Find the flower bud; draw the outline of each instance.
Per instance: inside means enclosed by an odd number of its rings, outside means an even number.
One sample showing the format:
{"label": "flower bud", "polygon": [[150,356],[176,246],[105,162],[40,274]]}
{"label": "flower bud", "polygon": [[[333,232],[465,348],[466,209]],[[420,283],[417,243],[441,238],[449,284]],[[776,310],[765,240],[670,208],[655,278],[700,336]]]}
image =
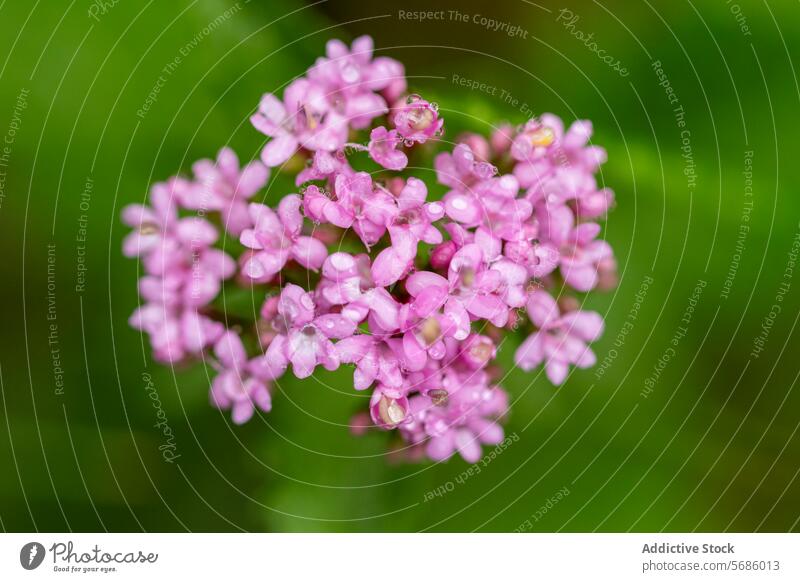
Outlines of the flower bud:
{"label": "flower bud", "polygon": [[461,358],[471,369],[478,369],[484,367],[496,354],[496,350],[494,342],[488,337],[481,335],[473,334],[462,344]]}
{"label": "flower bud", "polygon": [[448,240],[434,247],[431,252],[430,261],[432,267],[437,270],[444,271],[448,269],[451,260],[453,256],[457,251],[457,247],[454,241]]}

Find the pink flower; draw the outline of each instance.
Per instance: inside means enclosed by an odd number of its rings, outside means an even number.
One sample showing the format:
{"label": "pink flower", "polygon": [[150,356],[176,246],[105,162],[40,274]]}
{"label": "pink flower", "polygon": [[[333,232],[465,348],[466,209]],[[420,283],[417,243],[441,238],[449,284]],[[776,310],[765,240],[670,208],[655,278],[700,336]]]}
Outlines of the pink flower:
{"label": "pink flower", "polygon": [[392,245],[401,257],[414,259],[417,253],[417,246],[419,242],[434,244],[442,242],[441,232],[432,224],[444,217],[444,207],[438,202],[426,203],[427,195],[427,188],[423,181],[413,177],[409,177],[396,199],[398,212],[392,216],[388,228]]}
{"label": "pink flower", "polygon": [[385,88],[393,81],[391,73],[387,77],[386,66],[392,67],[382,59],[372,62],[373,43],[371,37],[363,36],[354,40],[351,50],[342,42],[334,39],[328,42],[326,48],[326,57],[322,57],[308,70],[308,79],[326,88],[331,103],[346,117],[353,128],[362,129],[368,127],[374,118],[387,113],[388,109],[385,99],[375,92]]}
{"label": "pink flower", "polygon": [[476,133],[469,132],[459,135],[456,141],[460,144],[466,145],[469,149],[480,162],[485,162],[489,160],[492,153],[491,146],[484,136]]}
{"label": "pink flower", "polygon": [[594,174],[606,158],[605,151],[599,147],[586,145],[592,132],[591,122],[576,121],[565,134],[561,120],[552,114],[543,114],[540,119],[530,121],[517,136],[511,150],[513,157],[520,162],[514,166],[514,173],[523,188],[529,189],[526,196],[533,203],[563,204],[574,199],[581,215],[590,218],[600,215],[606,211],[613,200],[613,194],[609,191],[599,192]]}
{"label": "pink flower", "polygon": [[443,313],[440,309],[443,305],[445,300],[440,293],[423,293],[414,298],[412,303],[403,305],[400,311],[400,331],[403,332],[401,360],[404,368],[409,371],[420,371],[426,366],[429,358],[433,360],[441,360],[446,355],[445,337],[457,333],[458,328],[448,314]]}
{"label": "pink flower", "polygon": [[352,336],[341,340],[336,344],[336,350],[341,362],[347,364],[355,364],[354,379],[354,389],[363,391],[377,381],[387,389],[392,389],[396,395],[403,394],[404,383],[405,379],[402,373],[399,360],[389,345],[382,340],[373,336],[361,334]]}
{"label": "pink flower", "polygon": [[472,372],[462,373],[449,369],[444,375],[442,394],[436,393],[434,397],[419,394],[409,400],[409,416],[399,428],[407,439],[414,443],[425,444],[427,456],[436,461],[444,461],[457,452],[468,462],[475,464],[481,457],[481,444],[497,445],[504,437],[503,428],[494,420],[507,412],[508,400],[504,391],[498,387],[488,386],[486,374]]}
{"label": "pink flower", "polygon": [[453,188],[445,196],[443,200],[447,216],[467,227],[475,227],[481,225],[496,237],[508,240],[518,238],[520,232],[533,211],[533,205],[529,200],[517,198],[519,183],[513,175],[496,176],[497,171],[495,167],[485,162],[478,162],[469,145],[461,143],[455,147],[452,154],[443,153],[436,157],[437,181]]}
{"label": "pink flower", "polygon": [[231,409],[234,423],[243,424],[251,418],[257,405],[263,412],[270,412],[272,405],[271,396],[266,383],[251,375],[248,370],[248,362],[244,347],[238,335],[231,331],[226,331],[214,346],[214,352],[218,359],[220,368],[219,373],[213,382],[210,394],[212,404],[220,409]]}
{"label": "pink flower", "polygon": [[443,124],[443,120],[439,117],[437,105],[428,102],[417,95],[412,95],[407,98],[405,104],[396,109],[393,115],[393,122],[399,134],[407,141],[411,143],[424,143],[432,137],[441,135]]}
{"label": "pink flower", "polygon": [[477,182],[491,178],[497,173],[497,169],[490,163],[478,160],[468,144],[461,143],[455,146],[452,153],[445,152],[438,154],[435,160],[435,165],[438,182],[459,190],[464,190]]}
{"label": "pink flower", "polygon": [[557,138],[556,132],[560,127],[563,131],[563,126],[560,126],[560,119],[557,124],[554,117],[546,120],[534,118],[528,121],[522,129],[513,139],[511,146],[511,154],[517,161],[527,161],[537,155],[541,156],[545,153],[545,149],[554,143]]}
{"label": "pink flower", "polygon": [[152,186],[149,197],[152,207],[136,204],[131,204],[122,209],[122,222],[135,230],[127,235],[123,242],[123,254],[128,257],[145,256],[158,247],[171,234],[178,219],[176,204],[176,198],[191,187],[190,183],[183,178],[175,177],[164,183],[157,183]]}
{"label": "pink flower", "polygon": [[577,208],[576,212],[577,216],[583,219],[592,219],[604,216],[614,204],[614,194],[612,190],[608,188],[584,193],[577,201]]}
{"label": "pink flower", "polygon": [[502,123],[492,132],[490,139],[490,144],[493,151],[499,155],[503,154],[509,150],[512,144],[515,132],[514,127],[508,123]]}
{"label": "pink flower", "polygon": [[308,71],[309,78],[327,87],[339,90],[352,87],[359,88],[367,80],[373,51],[373,40],[368,36],[360,36],[352,42],[352,50],[348,48],[346,44],[337,39],[329,40],[326,45],[326,56],[318,58],[316,62]]}
{"label": "pink flower", "polygon": [[379,91],[388,103],[394,102],[407,91],[407,84],[404,66],[397,60],[387,57],[377,57],[372,62],[369,74],[369,85],[371,89]]}
{"label": "pink flower", "polygon": [[410,176],[397,198],[397,212],[391,218],[388,227],[392,245],[377,255],[372,270],[373,278],[377,286],[388,286],[394,283],[407,273],[417,255],[417,248],[420,241],[430,244],[442,243],[442,234],[432,223],[444,217],[444,208],[440,202],[426,203],[427,189],[423,181]]}
{"label": "pink flower", "polygon": [[[406,88],[402,65],[386,57],[372,59],[372,39],[365,36],[355,40],[351,50],[339,40],[331,40],[327,46],[327,56],[319,59],[309,70],[307,75],[291,83],[285,92],[283,102],[270,93],[263,96],[258,112],[251,119],[254,126],[272,139],[262,152],[262,159],[268,167],[280,165],[301,148],[310,151],[337,151],[345,145],[348,129],[363,129],[369,126],[374,118],[388,112],[386,98],[394,99]],[[382,90],[386,96],[379,95]]]}
{"label": "pink flower", "polygon": [[496,357],[497,350],[494,341],[490,338],[484,335],[476,334],[472,334],[458,347],[458,355],[461,361],[469,368],[475,370],[483,368],[492,360]]}
{"label": "pink flower", "polygon": [[519,183],[513,175],[508,174],[478,182],[467,190],[454,189],[447,193],[443,200],[447,216],[467,227],[483,225],[495,236],[509,240],[514,238],[533,212],[533,206],[529,200],[516,197],[519,189]]}
{"label": "pink flower", "polygon": [[342,306],[341,314],[357,324],[367,320],[372,333],[381,335],[390,334],[397,330],[399,325],[398,315],[400,306],[391,294],[383,288],[376,288],[371,276],[369,258],[366,254],[354,257],[346,253],[339,252],[330,255],[323,265],[322,279],[316,289],[317,305],[332,308]]}
{"label": "pink flower", "polygon": [[251,117],[251,121],[255,128],[273,139],[262,150],[261,159],[267,167],[280,166],[301,148],[311,151],[322,150],[332,152],[344,146],[347,138],[348,124],[345,116],[331,108],[328,98],[328,92],[324,87],[305,78],[299,78],[288,86],[285,92],[283,101],[268,93],[263,96],[259,105],[258,112]]}
{"label": "pink flower", "polygon": [[385,429],[392,429],[403,423],[407,419],[409,408],[409,399],[403,394],[396,394],[382,386],[378,386],[373,392],[370,402],[370,412],[373,422],[378,426]]}
{"label": "pink flower", "polygon": [[339,151],[331,153],[323,150],[315,151],[312,157],[311,164],[298,173],[295,183],[298,186],[316,180],[332,180],[338,175],[352,176],[355,172],[349,164],[343,152]]}
{"label": "pink flower", "polygon": [[155,359],[164,363],[177,363],[192,355],[196,356],[205,348],[217,340],[224,331],[223,325],[190,309],[181,310],[158,303],[148,303],[136,309],[129,319],[131,327],[146,332],[149,336]]}
{"label": "pink flower", "polygon": [[223,281],[234,274],[235,262],[224,252],[211,247],[220,235],[212,223],[197,217],[178,218],[173,194],[183,193],[189,184],[181,179],[172,179],[169,183],[157,185],[151,192],[152,208],[139,205],[128,206],[123,211],[123,220],[138,229],[125,240],[124,249],[127,254],[142,255],[146,275],[139,280],[139,293],[146,303],[138,308],[129,319],[131,326],[148,334],[156,359],[163,362],[178,362],[191,355],[197,355],[223,332],[223,326],[198,312],[218,295]]}
{"label": "pink flower", "polygon": [[549,293],[538,289],[530,295],[527,305],[528,314],[532,321],[539,329],[527,338],[517,350],[515,356],[515,361],[522,370],[529,371],[544,362],[547,376],[554,385],[561,385],[566,378],[570,363],[582,369],[595,365],[596,357],[586,343],[597,340],[602,334],[604,326],[601,316],[594,312],[574,311],[561,314],[558,305]]}
{"label": "pink flower", "polygon": [[388,131],[385,127],[381,126],[373,129],[370,134],[370,140],[368,146],[369,155],[378,164],[387,169],[399,171],[404,169],[408,163],[408,159],[405,153],[396,149],[402,144],[403,140],[399,135],[397,130]]}
{"label": "pink flower", "polygon": [[[221,281],[232,276],[235,269],[235,263],[226,253],[210,247],[219,239],[219,233],[215,226],[205,219],[197,217],[178,218],[173,194],[188,186],[182,179],[172,179],[169,184],[156,184],[151,194],[153,208],[140,205],[131,205],[123,209],[123,222],[138,229],[127,236],[123,245],[123,252],[129,256],[142,256],[145,270],[151,277],[171,280],[164,287],[181,294],[186,305],[201,306],[207,304],[219,292]],[[155,301],[163,299],[148,299]]]}
{"label": "pink flower", "polygon": [[316,65],[309,70],[309,78],[315,78],[317,73],[321,73],[325,78],[321,80],[331,87],[342,89],[350,88],[361,92],[365,89],[381,92],[386,99],[392,101],[406,91],[406,82],[403,65],[399,61],[386,57],[373,58],[373,39],[367,35],[354,39],[350,51],[342,41],[335,40],[329,41],[326,47],[326,58],[318,59]]}
{"label": "pink flower", "polygon": [[593,131],[591,121],[575,121],[565,133],[562,120],[553,114],[545,113],[538,118],[530,120],[513,140],[511,154],[517,161],[530,161],[539,157],[548,157],[552,162],[567,166],[579,167],[592,174],[606,159],[606,152],[598,146],[587,146]]}
{"label": "pink flower", "polygon": [[[458,283],[449,281],[438,274],[426,271],[419,271],[409,276],[405,281],[406,289],[413,299],[412,306],[416,315],[423,321],[430,317],[436,317],[437,323],[442,335],[447,337],[451,336],[457,339],[464,339],[468,336],[470,328],[470,319],[468,311],[456,295],[458,291],[456,287]],[[439,317],[440,308],[443,317]]]}
{"label": "pink flower", "polygon": [[260,189],[265,185],[269,176],[269,170],[260,161],[253,161],[240,169],[237,155],[229,148],[222,148],[219,153],[216,162],[206,159],[198,161],[192,166],[196,181],[192,188],[185,191],[180,200],[184,208],[195,210],[220,212],[224,229],[234,235],[240,234],[242,230],[251,226],[251,222],[246,202]]}
{"label": "pink flower", "polygon": [[443,271],[447,270],[450,261],[459,248],[456,242],[452,240],[446,240],[432,249],[430,259],[430,264],[433,269]]}
{"label": "pink flower", "polygon": [[328,222],[342,228],[352,227],[367,247],[374,245],[386,231],[387,224],[397,211],[394,200],[390,193],[374,185],[369,175],[365,172],[359,172],[351,176],[337,175],[335,181],[335,199],[328,198],[315,186],[308,187],[304,194],[303,204],[307,216],[318,222]]}
{"label": "pink flower", "polygon": [[454,255],[449,265],[447,279],[434,273],[420,271],[409,277],[406,282],[406,288],[413,297],[420,297],[434,305],[438,302],[444,305],[445,312],[449,317],[450,323],[458,329],[457,339],[465,339],[470,327],[464,324],[464,311],[475,319],[485,319],[500,327],[506,324],[510,307],[519,307],[524,291],[527,275],[524,269],[510,261],[501,260],[489,267],[480,246],[473,243],[465,246]]}
{"label": "pink flower", "polygon": [[599,268],[602,262],[613,258],[613,252],[609,244],[604,240],[597,240],[596,238],[600,231],[600,225],[595,223],[583,223],[573,228],[562,249],[560,269],[566,283],[579,291],[589,291],[597,285]]}
{"label": "pink flower", "polygon": [[549,274],[557,268],[560,260],[559,248],[554,244],[540,240],[538,222],[526,222],[519,230],[514,238],[505,242],[503,253],[508,259],[523,266],[527,269],[529,276],[536,278],[542,278]]}
{"label": "pink flower", "polygon": [[252,279],[268,281],[283,268],[287,261],[291,258],[308,269],[316,270],[320,268],[327,255],[327,250],[322,242],[310,236],[301,236],[303,220],[300,210],[302,199],[293,193],[283,198],[279,204],[277,213],[262,204],[253,203],[249,207],[250,215],[255,227],[243,231],[239,241],[246,247],[255,251],[247,260],[243,267],[243,273]]}
{"label": "pink flower", "polygon": [[370,332],[376,335],[387,335],[399,330],[399,316],[400,304],[385,288],[378,288],[369,289],[361,294],[359,298],[352,302],[342,309],[342,314],[357,323],[368,321]]}
{"label": "pink flower", "polygon": [[271,323],[277,334],[272,340],[264,356],[258,359],[256,366],[260,377],[276,378],[283,374],[289,363],[292,364],[294,375],[299,378],[305,378],[311,375],[317,365],[322,365],[329,370],[336,370],[339,365],[339,358],[331,339],[340,339],[350,337],[357,330],[354,322],[340,314],[316,314],[316,306],[311,294],[296,285],[288,284],[283,289],[277,307],[277,313]]}

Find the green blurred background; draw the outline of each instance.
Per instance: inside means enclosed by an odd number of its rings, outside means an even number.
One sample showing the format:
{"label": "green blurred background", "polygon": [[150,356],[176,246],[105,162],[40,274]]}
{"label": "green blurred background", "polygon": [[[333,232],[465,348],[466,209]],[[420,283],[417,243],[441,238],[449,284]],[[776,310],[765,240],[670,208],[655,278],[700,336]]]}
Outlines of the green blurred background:
{"label": "green blurred background", "polygon": [[[386,2],[382,3],[206,0],[62,2],[0,2],[0,133],[5,132],[0,223],[3,256],[0,429],[0,523],[5,530],[216,531],[508,531],[521,527],[535,531],[797,531],[800,459],[797,326],[800,282],[789,254],[800,227],[798,140],[800,9],[796,2],[583,2]],[[463,484],[455,481],[469,466],[458,458],[443,464],[399,464],[384,455],[391,436],[377,431],[356,439],[346,424],[367,402],[351,390],[350,369],[279,384],[272,412],[239,428],[207,403],[210,370],[201,365],[173,370],[153,364],[146,343],[125,322],[137,303],[137,265],[121,256],[120,206],[144,199],[148,186],[231,144],[243,158],[255,158],[264,140],[247,122],[262,92],[276,91],[311,64],[332,36],[349,40],[364,32],[373,35],[379,52],[404,61],[412,90],[440,103],[450,139],[464,129],[486,130],[496,120],[524,121],[527,109],[594,121],[594,141],[609,149],[601,180],[616,191],[617,205],[603,231],[618,255],[621,280],[616,292],[591,294],[585,304],[606,314],[607,333],[594,347],[606,368],[576,372],[562,388],[553,388],[542,375],[512,371],[504,381],[514,401],[507,429],[520,439]],[[156,414],[143,375],[150,373],[175,439],[177,462],[163,462]],[[681,129],[652,63],[659,60],[684,113],[692,159],[683,157]],[[136,116],[163,69],[189,43],[195,44],[167,80],[144,119]],[[654,370],[670,347],[699,280],[706,283],[674,354],[658,375]],[[420,23],[400,18],[399,10],[456,10],[469,17]],[[583,31],[630,72],[624,77],[601,61],[574,32]],[[476,14],[521,27],[514,37],[472,22]],[[495,95],[456,86],[453,74],[499,87]],[[271,201],[292,189],[288,177],[274,174],[266,198]],[[59,348],[64,391],[56,387],[51,348]],[[85,249],[85,288],[76,291],[80,253]],[[514,339],[499,356],[510,369]],[[653,278],[637,313],[637,292]],[[442,487],[447,493],[426,502],[426,493]],[[579,17],[568,29],[562,8]],[[645,382],[659,377],[645,398]],[[751,354],[759,337],[764,351]],[[499,98],[504,89],[517,103]]]}

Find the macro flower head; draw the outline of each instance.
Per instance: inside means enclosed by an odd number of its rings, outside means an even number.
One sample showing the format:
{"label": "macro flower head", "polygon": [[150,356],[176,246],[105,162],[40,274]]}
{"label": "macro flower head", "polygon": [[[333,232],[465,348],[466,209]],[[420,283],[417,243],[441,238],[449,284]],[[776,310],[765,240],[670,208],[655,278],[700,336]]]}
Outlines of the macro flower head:
{"label": "macro flower head", "polygon": [[[403,64],[377,51],[371,38],[363,35],[349,44],[332,39],[306,73],[290,82],[281,95],[265,92],[250,122],[266,139],[257,160],[242,162],[228,146],[192,165],[190,174],[175,176],[151,187],[148,203],[125,206],[121,218],[133,231],[123,240],[123,254],[141,261],[140,305],[130,318],[130,325],[148,336],[155,360],[168,364],[204,361],[215,373],[208,387],[211,403],[241,424],[277,405],[290,377],[301,379],[341,369],[337,389],[352,389],[364,397],[357,430],[360,435],[371,428],[392,433],[405,444],[391,448],[409,461],[426,457],[437,463],[458,456],[472,464],[481,458],[483,446],[501,443],[511,400],[498,361],[517,335],[524,336],[512,359],[524,372],[542,368],[553,389],[567,381],[571,370],[591,367],[597,358],[589,345],[603,334],[603,316],[581,307],[594,291],[615,286],[617,259],[603,235],[603,219],[615,204],[615,195],[594,175],[607,158],[604,149],[591,143],[593,124],[582,119],[567,126],[554,114],[543,114],[516,128],[508,122],[496,123],[488,136],[472,131],[459,134],[451,146],[441,141],[445,122],[436,104],[409,90]],[[264,190],[271,174],[287,174],[296,192]],[[249,316],[232,306],[243,295],[255,302]]]}

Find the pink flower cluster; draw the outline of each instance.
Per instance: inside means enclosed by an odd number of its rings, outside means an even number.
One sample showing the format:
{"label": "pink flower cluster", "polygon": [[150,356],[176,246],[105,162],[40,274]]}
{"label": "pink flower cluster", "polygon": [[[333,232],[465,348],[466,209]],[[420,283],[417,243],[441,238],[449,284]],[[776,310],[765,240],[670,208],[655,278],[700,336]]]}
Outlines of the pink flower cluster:
{"label": "pink flower cluster", "polygon": [[[271,409],[273,384],[288,372],[301,379],[311,376],[319,366],[329,371],[351,365],[354,390],[369,391],[369,419],[378,428],[397,431],[407,455],[443,460],[457,452],[470,463],[481,458],[481,444],[496,445],[505,437],[500,422],[509,410],[508,394],[496,383],[501,374],[494,361],[507,333],[528,332],[513,358],[523,371],[542,366],[553,385],[565,382],[571,367],[587,368],[596,362],[589,344],[603,333],[601,315],[581,309],[577,293],[614,286],[616,266],[611,248],[601,237],[599,223],[614,202],[612,191],[599,187],[594,175],[605,159],[604,149],[588,144],[593,129],[588,121],[574,122],[567,130],[555,115],[543,115],[518,128],[500,125],[488,139],[468,133],[432,160],[437,181],[447,193],[432,201],[425,181],[403,174],[411,155],[420,161],[440,143],[444,124],[436,105],[407,90],[403,66],[392,58],[374,57],[372,39],[361,36],[349,47],[338,41],[328,42],[326,55],[286,88],[283,98],[265,94],[251,123],[269,138],[258,160],[241,167],[234,153],[225,147],[215,159],[195,163],[192,177],[175,177],[151,188],[150,206],[132,205],[123,209],[124,222],[135,230],[124,241],[125,255],[140,257],[144,275],[138,284],[143,303],[131,316],[131,325],[149,335],[155,359],[168,364],[204,357],[219,371],[210,390],[212,404],[231,413],[236,424]],[[255,321],[234,324],[215,301],[225,285],[265,290],[266,298]],[[299,192],[283,196],[273,209],[257,200],[273,169],[292,158],[306,161],[295,179]],[[239,241],[222,245],[223,233]]]}

